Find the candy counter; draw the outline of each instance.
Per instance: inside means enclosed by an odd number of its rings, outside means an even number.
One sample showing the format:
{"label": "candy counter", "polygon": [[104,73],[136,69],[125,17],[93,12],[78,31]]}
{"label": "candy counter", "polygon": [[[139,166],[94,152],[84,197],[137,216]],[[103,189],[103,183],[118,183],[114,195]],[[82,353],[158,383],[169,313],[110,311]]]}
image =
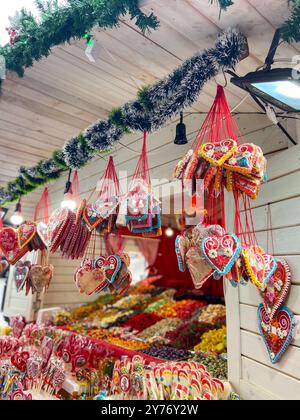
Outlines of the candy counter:
{"label": "candy counter", "polygon": [[21,316],[11,319],[11,326],[5,330],[0,340],[0,369],[1,399],[53,399],[152,399],[156,400],[205,399],[203,400],[237,398],[227,382],[226,341],[226,317],[225,306],[221,303],[209,304],[210,297],[202,298],[189,293],[189,298],[171,289],[164,289],[143,281],[131,288],[125,296],[119,298],[104,294],[94,303],[71,310],[54,311],[52,319],[48,318],[47,324],[26,324]]}

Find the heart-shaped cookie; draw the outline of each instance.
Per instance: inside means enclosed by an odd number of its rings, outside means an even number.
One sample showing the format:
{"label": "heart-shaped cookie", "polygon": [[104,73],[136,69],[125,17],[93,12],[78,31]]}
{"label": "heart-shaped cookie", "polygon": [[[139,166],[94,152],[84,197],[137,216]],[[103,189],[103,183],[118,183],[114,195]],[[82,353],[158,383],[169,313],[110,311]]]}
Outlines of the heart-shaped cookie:
{"label": "heart-shaped cookie", "polygon": [[251,177],[253,177],[261,182],[264,180],[266,174],[267,168],[267,161],[265,157],[264,156],[262,149],[258,146],[256,146],[256,156],[255,160],[251,174]]}
{"label": "heart-shaped cookie", "polygon": [[29,221],[27,221],[20,225],[17,231],[18,233],[18,244],[20,248],[22,248],[29,244],[34,238],[37,232],[37,228],[36,223]]}
{"label": "heart-shaped cookie", "polygon": [[75,220],[75,215],[69,209],[65,208],[61,208],[54,211],[49,219],[48,226],[48,235],[51,246],[51,252],[55,252],[65,238],[65,233],[68,227],[73,216]]}
{"label": "heart-shaped cookie", "polygon": [[214,166],[221,167],[224,163],[226,161],[233,155],[238,146],[236,141],[229,139],[225,140],[215,143],[206,143],[201,146],[199,152],[201,157],[206,160]]}
{"label": "heart-shaped cookie", "polygon": [[213,235],[208,237],[203,240],[201,247],[203,255],[211,267],[214,269],[217,276],[223,276],[227,274],[231,269],[240,254],[241,250],[241,246],[239,240],[235,234],[226,234],[221,236]]}
{"label": "heart-shaped cookie", "polygon": [[192,247],[187,251],[186,258],[186,263],[192,278],[194,285],[197,290],[201,289],[206,282],[213,274],[213,270],[201,254],[199,247]]}
{"label": "heart-shaped cookie", "polygon": [[260,332],[263,338],[269,354],[272,364],[276,364],[281,358],[287,350],[289,346],[293,339],[293,336],[295,324],[294,316],[290,310],[286,307],[282,307],[273,318],[271,321],[266,312],[263,304],[261,304],[258,309],[259,327]]}
{"label": "heart-shaped cookie", "polygon": [[9,264],[13,265],[23,257],[28,251],[27,245],[20,249],[18,243],[18,235],[16,230],[10,227],[0,229],[0,248],[2,251]]}
{"label": "heart-shaped cookie", "polygon": [[95,210],[94,209],[92,204],[88,204],[83,210],[83,218],[89,230],[91,231],[95,230],[98,226],[100,224],[103,222],[103,219],[99,213]]}
{"label": "heart-shaped cookie", "polygon": [[251,179],[247,177],[244,175],[238,173],[234,173],[233,176],[233,189],[237,190],[244,193],[254,200],[257,198],[260,190],[261,185],[261,181],[258,179]]}
{"label": "heart-shaped cookie", "polygon": [[106,257],[102,256],[95,260],[94,264],[94,268],[96,269],[100,269],[104,270],[107,279],[109,283],[114,283],[115,280],[122,266],[122,262],[119,256],[115,255],[110,255],[112,256]]}
{"label": "heart-shaped cookie", "polygon": [[248,143],[239,146],[235,151],[233,155],[224,163],[224,167],[228,170],[234,172],[238,172],[244,174],[251,174],[256,160],[256,145]]}
{"label": "heart-shaped cookie", "polygon": [[242,254],[243,255],[246,272],[249,277],[251,282],[255,285],[261,290],[264,290],[266,286],[266,265],[264,257],[264,251],[259,247],[253,246],[249,246],[251,247],[244,248]]}
{"label": "heart-shaped cookie", "polygon": [[14,279],[16,287],[18,293],[22,291],[29,275],[30,269],[30,263],[25,264],[27,263],[18,262],[15,267],[13,277],[14,275]]}
{"label": "heart-shaped cookie", "polygon": [[54,269],[52,265],[43,267],[39,265],[33,265],[30,270],[30,273],[31,285],[33,293],[38,292],[36,293],[41,293],[44,289],[48,289],[50,283],[53,276],[53,271]]}
{"label": "heart-shaped cookie", "polygon": [[194,150],[192,149],[190,149],[186,154],[178,163],[174,171],[174,178],[181,179],[182,179],[184,171],[192,158],[194,154]]}
{"label": "heart-shaped cookie", "polygon": [[277,268],[273,276],[269,280],[266,288],[263,293],[264,303],[264,307],[268,317],[272,320],[279,308],[283,305],[287,298],[291,287],[291,277],[292,279],[290,268],[288,264],[285,260],[277,260]]}
{"label": "heart-shaped cookie", "polygon": [[42,268],[42,272],[44,287],[44,291],[46,292],[49,288],[51,281],[53,277],[54,271],[54,266],[52,265],[47,265],[49,266],[45,266]]}
{"label": "heart-shaped cookie", "polygon": [[2,274],[9,266],[9,264],[7,260],[3,260],[1,261],[0,262],[0,274]]}
{"label": "heart-shaped cookie", "polygon": [[89,269],[79,268],[75,273],[74,279],[76,285],[78,289],[81,294],[86,294],[90,296],[98,292],[98,290],[102,290],[107,287],[108,283],[105,276],[105,272],[100,269]]}

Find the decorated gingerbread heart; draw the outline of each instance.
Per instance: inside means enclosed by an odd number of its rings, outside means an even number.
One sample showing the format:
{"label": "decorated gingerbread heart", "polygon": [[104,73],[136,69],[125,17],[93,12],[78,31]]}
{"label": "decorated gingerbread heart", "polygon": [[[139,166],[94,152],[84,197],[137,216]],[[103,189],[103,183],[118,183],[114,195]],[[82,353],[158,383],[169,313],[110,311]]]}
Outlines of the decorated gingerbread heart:
{"label": "decorated gingerbread heart", "polygon": [[261,290],[264,290],[266,286],[266,266],[264,258],[263,251],[260,247],[250,246],[251,247],[244,248],[242,252],[246,272],[249,277],[251,282],[255,285]]}
{"label": "decorated gingerbread heart", "polygon": [[294,330],[295,324],[294,315],[287,307],[283,306],[275,315],[272,320],[269,317],[266,312],[263,304],[261,304],[258,309],[259,329],[264,341],[268,351],[272,364],[276,364],[280,360],[287,350],[293,339]]}
{"label": "decorated gingerbread heart", "polygon": [[47,266],[33,265],[30,270],[30,275],[31,285],[33,292],[37,292],[39,293],[43,291],[43,289],[46,290],[49,288],[50,283],[53,276],[54,267],[51,265]]}
{"label": "decorated gingerbread heart", "polygon": [[18,231],[18,244],[20,248],[22,248],[29,244],[34,238],[36,234],[37,230],[37,228],[36,223],[29,221],[27,221],[22,224],[19,227],[17,233]]}
{"label": "decorated gingerbread heart", "polygon": [[16,287],[18,293],[22,291],[29,275],[30,269],[30,263],[28,264],[22,262],[18,262],[15,267],[13,277],[14,275],[14,279]]}
{"label": "decorated gingerbread heart", "polygon": [[253,167],[251,174],[251,177],[257,179],[262,182],[264,179],[266,175],[267,167],[267,161],[265,157],[264,156],[262,149],[258,146],[256,146],[256,155]]}
{"label": "decorated gingerbread heart", "polygon": [[235,172],[238,172],[244,174],[251,174],[253,169],[256,158],[256,147],[254,144],[250,144],[246,143],[248,144],[243,144],[238,147],[235,151],[233,155],[224,163],[224,167],[228,170]]}
{"label": "decorated gingerbread heart", "polygon": [[112,256],[106,257],[102,256],[95,260],[94,267],[95,268],[96,268],[104,270],[106,278],[110,283],[114,282],[122,266],[122,262],[119,256],[117,255],[110,255]]}
{"label": "decorated gingerbread heart", "polygon": [[8,262],[13,265],[23,257],[28,251],[27,245],[21,249],[18,244],[18,235],[16,230],[10,227],[0,229],[0,248]]}
{"label": "decorated gingerbread heart", "polygon": [[201,248],[203,255],[212,268],[214,269],[217,276],[223,276],[227,274],[231,269],[240,254],[241,250],[241,246],[239,240],[235,234],[226,234],[221,236],[213,235],[208,237],[203,240]]}
{"label": "decorated gingerbread heart", "polygon": [[194,150],[192,149],[190,149],[186,154],[178,163],[174,171],[174,178],[181,179],[182,179],[183,175],[184,172],[186,168],[194,154]]}
{"label": "decorated gingerbread heart", "polygon": [[264,308],[270,320],[272,320],[279,308],[283,305],[286,300],[290,290],[291,286],[291,277],[292,279],[290,268],[288,264],[285,260],[277,260],[277,268],[275,272],[268,282],[265,291],[263,292],[264,304]]}
{"label": "decorated gingerbread heart", "polygon": [[206,282],[212,275],[214,271],[203,256],[201,254],[199,247],[192,247],[187,251],[186,258],[186,263],[193,281],[194,287],[197,289],[201,289]]}
{"label": "decorated gingerbread heart", "polygon": [[103,217],[101,215],[97,210],[93,208],[93,204],[88,204],[83,210],[83,218],[89,230],[92,231],[96,229],[102,222],[103,221]]}
{"label": "decorated gingerbread heart", "polygon": [[100,269],[89,269],[79,268],[75,273],[74,279],[77,287],[80,293],[90,296],[96,293],[101,289],[102,290],[107,287],[108,283],[105,276],[105,272]]}
{"label": "decorated gingerbread heart", "polygon": [[[51,252],[55,252],[57,250],[64,238],[64,234],[69,224],[71,219],[72,213],[69,209],[65,208],[61,208],[54,211],[49,219],[48,226],[48,234],[49,240],[51,244]],[[75,219],[75,214],[74,217]]]}
{"label": "decorated gingerbread heart", "polygon": [[201,157],[206,160],[214,166],[221,167],[224,163],[226,161],[233,155],[238,146],[236,141],[232,140],[233,139],[224,140],[216,143],[206,143],[201,146],[199,152]]}
{"label": "decorated gingerbread heart", "polygon": [[234,173],[233,176],[232,184],[232,188],[236,190],[244,193],[252,199],[255,200],[258,196],[260,189],[261,185],[261,181],[258,179],[251,179],[239,173]]}

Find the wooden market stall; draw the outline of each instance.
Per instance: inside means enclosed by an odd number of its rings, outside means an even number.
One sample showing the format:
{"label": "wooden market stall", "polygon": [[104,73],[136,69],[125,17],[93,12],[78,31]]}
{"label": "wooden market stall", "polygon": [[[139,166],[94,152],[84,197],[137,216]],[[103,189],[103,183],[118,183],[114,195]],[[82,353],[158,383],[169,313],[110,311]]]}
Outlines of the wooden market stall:
{"label": "wooden market stall", "polygon": [[[107,118],[111,110],[135,98],[138,90],[161,79],[195,53],[211,46],[220,30],[237,25],[248,38],[250,55],[237,65],[237,74],[245,74],[262,66],[275,30],[289,12],[281,0],[237,0],[238,6],[231,8],[219,18],[219,11],[197,0],[168,1],[144,0],[141,5],[145,12],[153,11],[160,21],[160,28],[150,34],[142,34],[128,18],[122,19],[118,28],[105,30],[95,29],[93,33],[100,46],[100,58],[93,64],[85,56],[86,40],[73,40],[70,45],[54,47],[50,56],[27,69],[23,78],[9,72],[1,88],[0,107],[0,186],[14,179],[20,166],[32,166],[40,160],[50,157],[54,150],[61,148],[68,139],[75,136],[99,119]],[[287,306],[300,317],[300,146],[294,146],[278,127],[274,125],[249,96],[229,82],[225,90],[230,107],[236,114],[236,120],[245,141],[252,142],[261,147],[269,163],[268,176],[270,181],[263,186],[258,199],[252,204],[258,240],[266,249],[269,234],[267,216],[270,205],[273,214],[272,227],[275,245],[275,256],[285,257],[292,268],[293,284]],[[300,399],[300,331],[283,360],[273,367],[258,331],[257,308],[262,299],[251,284],[250,287],[236,289],[226,286],[228,338],[229,380],[244,399]],[[16,293],[11,274],[7,286],[4,315],[9,316],[20,313],[32,321],[38,309],[45,308],[74,306],[96,299],[80,296],[73,282],[73,273],[79,262],[66,261],[57,254],[52,256],[50,261],[55,267],[55,274],[48,293],[37,302],[34,296],[26,297],[24,293]],[[148,136],[149,165],[153,184],[162,197],[173,195],[167,186],[172,179],[174,166],[190,146],[174,146],[175,131],[178,120],[178,115],[160,130]],[[196,103],[186,110],[185,121],[189,143],[194,139],[213,101],[217,82],[224,85],[224,76],[219,76],[205,85]],[[129,180],[134,173],[136,162],[141,150],[142,134],[138,132],[124,136],[112,149],[117,172],[127,171]],[[97,156],[79,172],[81,196],[87,196],[96,185],[107,164],[107,156]],[[64,175],[58,180],[48,185],[52,210],[59,207],[68,175]],[[42,192],[40,188],[22,198],[22,207],[25,218],[31,219]],[[281,44],[275,57],[285,59],[299,54],[299,44]],[[298,121],[283,117],[279,120],[297,141],[300,133]],[[229,198],[227,205],[228,224],[233,223],[233,204]],[[136,246],[132,238],[127,245],[133,251]],[[9,205],[8,217],[14,212],[14,205]],[[119,178],[126,184],[125,174]]]}

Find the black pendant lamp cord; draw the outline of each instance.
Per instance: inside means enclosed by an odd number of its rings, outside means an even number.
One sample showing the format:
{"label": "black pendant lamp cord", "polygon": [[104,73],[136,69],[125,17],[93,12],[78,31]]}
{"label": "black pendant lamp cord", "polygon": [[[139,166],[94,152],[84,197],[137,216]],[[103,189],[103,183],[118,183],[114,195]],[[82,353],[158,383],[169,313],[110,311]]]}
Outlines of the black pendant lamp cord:
{"label": "black pendant lamp cord", "polygon": [[70,169],[69,172],[68,178],[65,188],[64,194],[67,194],[70,190],[72,184],[71,181],[72,169]]}

